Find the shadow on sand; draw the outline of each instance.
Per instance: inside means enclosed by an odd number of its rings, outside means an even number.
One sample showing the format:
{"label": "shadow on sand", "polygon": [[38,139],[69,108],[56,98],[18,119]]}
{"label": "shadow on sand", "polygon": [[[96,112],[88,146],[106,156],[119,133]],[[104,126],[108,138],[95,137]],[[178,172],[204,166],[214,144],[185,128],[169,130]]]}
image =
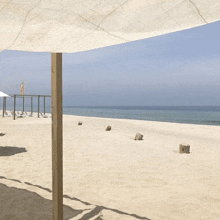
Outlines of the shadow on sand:
{"label": "shadow on sand", "polygon": [[[23,189],[13,187],[9,187],[1,183],[0,184],[0,202],[1,210],[4,210],[4,212],[0,212],[0,219],[8,219],[15,220],[20,219],[24,220],[37,219],[52,220],[52,200],[45,199],[36,193]],[[107,210],[119,215],[122,217],[128,216],[129,220],[132,216],[132,219],[150,220],[149,218],[139,216],[135,214],[130,214],[116,209],[112,209],[104,206],[98,206],[67,195],[62,196],[68,199],[77,201],[85,205],[85,208],[81,210],[73,209],[71,207],[64,205],[63,207],[64,215],[64,219],[67,220],[79,215],[81,216],[77,220],[87,220],[91,219],[96,220],[105,220],[105,217],[101,215],[102,210]],[[51,193],[52,192],[50,189],[37,185],[32,184],[26,181],[24,184],[31,185],[47,191]],[[0,179],[4,179],[22,183],[21,181],[0,176]],[[96,207],[91,209],[91,205]],[[82,213],[86,210],[85,214]],[[90,207],[86,208],[86,206],[90,206]]]}
{"label": "shadow on sand", "polygon": [[[0,219],[18,219],[27,220],[34,219],[51,220],[52,218],[52,201],[44,198],[40,196],[36,193],[23,189],[19,189],[14,187],[9,187],[3,184],[0,184],[0,202],[1,208]],[[82,210],[75,210],[69,207],[64,205],[64,219],[67,220],[71,218],[72,218],[80,213],[82,213]]]}
{"label": "shadow on sand", "polygon": [[4,133],[0,133],[0,136],[4,136],[5,134]]}
{"label": "shadow on sand", "polygon": [[10,156],[20,153],[28,152],[27,151],[25,148],[14,147],[8,146],[0,146],[0,156]]}

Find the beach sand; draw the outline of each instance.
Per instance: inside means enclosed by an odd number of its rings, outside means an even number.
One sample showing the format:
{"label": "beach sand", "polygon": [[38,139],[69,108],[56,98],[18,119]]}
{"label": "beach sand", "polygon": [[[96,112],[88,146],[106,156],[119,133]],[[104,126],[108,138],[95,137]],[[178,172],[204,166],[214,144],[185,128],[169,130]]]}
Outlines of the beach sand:
{"label": "beach sand", "polygon": [[[220,126],[195,125],[134,120],[99,118],[63,115],[63,163],[64,185],[64,219],[117,220],[134,220],[138,219],[161,220],[204,220],[208,219],[219,220],[220,216],[220,131]],[[51,219],[52,213],[52,208],[51,137],[51,118],[18,118],[14,121],[11,117],[0,118],[0,220],[13,219],[20,220]],[[182,143],[190,144],[190,154],[179,154],[179,146]],[[133,140],[137,132],[144,135],[144,140],[140,141]],[[104,131],[108,125],[112,127],[112,131]],[[82,125],[78,126],[78,121],[82,121]]]}

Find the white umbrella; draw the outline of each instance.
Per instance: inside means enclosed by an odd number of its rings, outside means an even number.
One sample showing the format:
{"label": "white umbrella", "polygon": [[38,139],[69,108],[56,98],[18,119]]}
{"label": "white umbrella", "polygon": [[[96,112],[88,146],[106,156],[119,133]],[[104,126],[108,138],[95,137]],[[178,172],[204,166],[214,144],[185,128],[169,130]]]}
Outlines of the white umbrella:
{"label": "white umbrella", "polygon": [[10,97],[10,96],[0,91],[0,97]]}
{"label": "white umbrella", "polygon": [[54,1],[48,0],[33,0],[29,1],[19,0],[8,1],[0,0],[0,50],[13,50],[47,52],[52,53],[52,141],[53,203],[53,219],[59,220],[63,219],[63,211],[62,200],[63,196],[62,167],[62,53],[70,53],[89,50],[102,47],[119,44],[169,33],[207,24],[215,21],[220,20],[220,0],[114,0],[110,1],[102,0],[58,0]]}
{"label": "white umbrella", "polygon": [[0,91],[0,97],[4,97],[3,103],[3,116],[4,114],[5,108],[4,110],[6,103],[6,98],[5,97],[10,97],[10,96]]}

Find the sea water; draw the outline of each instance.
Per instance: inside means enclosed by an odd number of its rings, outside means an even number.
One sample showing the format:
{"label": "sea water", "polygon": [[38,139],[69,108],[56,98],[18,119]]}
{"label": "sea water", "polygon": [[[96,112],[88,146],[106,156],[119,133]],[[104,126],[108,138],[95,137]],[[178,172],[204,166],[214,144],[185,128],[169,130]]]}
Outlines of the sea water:
{"label": "sea water", "polygon": [[220,106],[112,106],[80,107],[66,106],[62,109],[64,114],[86,116],[99,117],[110,118],[133,119],[137,120],[158,121],[165,122],[182,123],[193,124],[216,125],[220,126]]}
{"label": "sea water", "polygon": [[[166,122],[179,123],[194,124],[213,125],[220,126],[220,106],[63,106],[63,114],[72,115],[84,116],[95,117],[112,118],[129,119]],[[16,108],[17,111],[22,111],[23,107],[22,103],[18,103],[18,105]],[[45,110],[46,113],[51,113],[51,107],[48,107],[47,103]],[[30,105],[25,105],[25,111],[30,112],[31,110]],[[44,107],[43,102],[40,107],[40,112],[44,112]],[[11,104],[7,106],[7,110],[13,110],[13,106]],[[38,106],[34,104],[34,112],[38,112]],[[3,109],[1,104],[0,109]]]}

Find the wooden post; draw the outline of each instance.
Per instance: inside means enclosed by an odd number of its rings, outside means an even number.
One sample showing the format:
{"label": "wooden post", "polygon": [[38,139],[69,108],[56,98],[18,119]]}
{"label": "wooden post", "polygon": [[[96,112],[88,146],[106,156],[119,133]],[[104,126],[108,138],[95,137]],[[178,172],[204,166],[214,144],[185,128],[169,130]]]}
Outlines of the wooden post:
{"label": "wooden post", "polygon": [[4,117],[5,107],[5,97],[3,97],[3,112],[2,117]]}
{"label": "wooden post", "polygon": [[31,95],[31,117],[33,114],[33,97]]}
{"label": "wooden post", "polygon": [[14,95],[14,112],[13,117],[14,115],[13,119],[15,120],[15,116],[16,106],[16,95]]}
{"label": "wooden post", "polygon": [[39,117],[39,108],[40,96],[38,94],[38,119]]}
{"label": "wooden post", "polygon": [[52,183],[53,213],[53,220],[63,220],[63,158],[63,149],[62,118],[62,53],[51,53],[51,94],[52,96],[51,101],[52,107]]}
{"label": "wooden post", "polygon": [[24,112],[24,95],[23,97],[23,114]]}
{"label": "wooden post", "polygon": [[44,97],[44,116],[45,114],[45,95]]}
{"label": "wooden post", "polygon": [[4,117],[4,99],[3,97],[3,102],[2,113],[2,117]]}
{"label": "wooden post", "polygon": [[7,98],[5,96],[5,112],[8,113],[6,112],[7,108],[6,105],[7,107]]}
{"label": "wooden post", "polygon": [[180,154],[184,153],[188,153],[189,155],[190,151],[190,145],[188,144],[179,144],[179,153],[182,153]]}

